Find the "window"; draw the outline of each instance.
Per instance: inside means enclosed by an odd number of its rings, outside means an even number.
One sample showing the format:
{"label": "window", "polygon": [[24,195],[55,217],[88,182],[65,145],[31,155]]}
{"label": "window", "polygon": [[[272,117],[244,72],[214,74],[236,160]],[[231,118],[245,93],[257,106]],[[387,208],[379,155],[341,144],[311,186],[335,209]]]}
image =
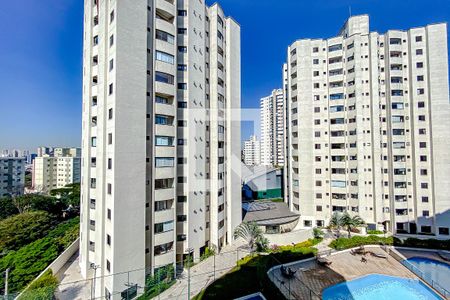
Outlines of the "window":
{"label": "window", "polygon": [[319,63],[319,59],[313,59],[313,63],[314,65],[318,65]]}
{"label": "window", "polygon": [[96,147],[97,146],[96,143],[97,140],[96,137],[92,137],[91,140],[91,145],[92,147]]}
{"label": "window", "polygon": [[156,157],[155,160],[155,166],[156,168],[169,167],[173,167],[174,165],[174,158],[172,157]]}
{"label": "window", "polygon": [[392,109],[404,109],[404,104],[402,103],[397,102],[393,102],[392,105]]}
{"label": "window", "polygon": [[109,62],[109,71],[112,71],[114,67],[114,61],[112,58]]}
{"label": "window", "polygon": [[177,88],[183,90],[187,90],[187,84],[185,83],[178,83]]}
{"label": "window", "polygon": [[162,115],[155,115],[155,124],[164,125],[172,125],[173,118],[168,116]]}
{"label": "window", "polygon": [[185,10],[178,10],[178,16],[187,16],[187,11]]}
{"label": "window", "polygon": [[112,193],[112,184],[108,183],[107,186],[107,194],[111,195]]}
{"label": "window", "polygon": [[187,108],[187,102],[183,101],[179,101],[181,102],[178,102],[178,108]]}
{"label": "window", "polygon": [[179,222],[183,222],[187,221],[187,215],[177,215],[177,221]]}
{"label": "window", "polygon": [[108,91],[109,95],[112,95],[114,90],[114,87],[112,82],[110,85],[109,83],[109,87]]}
{"label": "window", "polygon": [[172,231],[174,227],[173,226],[173,221],[166,221],[168,222],[156,223],[154,226],[154,232],[157,233],[161,233],[165,232]]}
{"label": "window", "polygon": [[427,156],[423,155],[420,156],[420,161],[422,162],[426,162],[427,160]]}
{"label": "window", "polygon": [[186,235],[184,234],[179,234],[181,235],[177,235],[177,241],[181,242],[186,240]]}
{"label": "window", "polygon": [[185,28],[178,28],[177,33],[179,34],[183,34],[183,35],[187,34],[187,29]]}
{"label": "window", "polygon": [[168,63],[173,65],[174,63],[174,56],[167,53],[163,52],[157,50],[156,53],[156,60],[162,61],[163,62]]}
{"label": "window", "polygon": [[342,93],[338,93],[336,94],[330,94],[330,100],[335,100],[344,99],[344,94]]}
{"label": "window", "polygon": [[177,145],[182,146],[183,145],[187,145],[187,139],[178,139],[177,141]]}
{"label": "window", "polygon": [[170,209],[172,206],[173,199],[169,199],[171,200],[155,201],[155,211],[161,211]]}
{"label": "window", "polygon": [[422,200],[423,203],[428,203],[429,201],[429,200],[428,196],[422,196],[421,200]]}
{"label": "window", "polygon": [[107,209],[107,219],[110,220],[111,220],[112,216],[112,214],[111,209]]}
{"label": "window", "polygon": [[158,95],[155,96],[155,101],[156,103],[165,104],[170,104],[169,98]]}
{"label": "window", "polygon": [[111,48],[114,44],[114,35],[111,35],[109,39],[109,45]]}
{"label": "window", "polygon": [[390,45],[400,45],[402,44],[402,40],[399,38],[390,38],[390,42],[389,40]]}
{"label": "window", "polygon": [[420,142],[419,144],[419,148],[426,148],[426,142]]}
{"label": "window", "polygon": [[439,235],[449,235],[449,228],[447,227],[439,227],[438,230]]}
{"label": "window", "polygon": [[418,118],[419,121],[425,121],[425,115],[419,115]]}
{"label": "window", "polygon": [[428,189],[428,183],[421,183],[421,188],[424,189]]}
{"label": "window", "polygon": [[422,169],[421,168],[420,173],[422,176],[426,176],[427,174],[427,169]]}
{"label": "window", "polygon": [[422,36],[416,36],[415,39],[416,42],[421,42],[422,40]]}
{"label": "window", "polygon": [[174,76],[166,73],[156,71],[155,74],[155,81],[156,81],[169,84],[174,84]]}
{"label": "window", "polygon": [[431,233],[431,226],[421,226],[421,232],[424,233]]}
{"label": "window", "polygon": [[111,270],[111,264],[109,260],[106,260],[106,268],[109,273]]}
{"label": "window", "polygon": [[178,51],[182,53],[187,53],[187,47],[185,46],[178,46]]}
{"label": "window", "polygon": [[111,145],[113,140],[113,138],[112,133],[108,133],[108,144]]}
{"label": "window", "polygon": [[92,106],[97,106],[97,96],[93,96],[92,99]]}
{"label": "window", "polygon": [[155,139],[155,145],[158,146],[174,146],[174,137],[166,136],[156,136]]}
{"label": "window", "polygon": [[174,40],[174,36],[164,31],[156,29],[156,35],[155,33],[156,39],[157,39],[170,43],[170,44],[174,44],[175,38]]}
{"label": "window", "polygon": [[110,14],[110,23],[112,23],[114,21],[115,17],[115,12],[113,9]]}
{"label": "window", "polygon": [[177,198],[177,202],[181,203],[186,202],[187,202],[187,196],[178,196]]}
{"label": "window", "polygon": [[426,129],[424,128],[420,128],[419,131],[419,135],[425,135],[426,133]]}
{"label": "window", "polygon": [[98,45],[99,41],[99,37],[98,36],[94,36],[93,39],[93,44],[94,46]]}
{"label": "window", "polygon": [[112,168],[112,159],[110,158],[108,158],[108,169],[111,170]]}
{"label": "window", "polygon": [[92,188],[96,188],[96,178],[91,178],[90,183],[90,187]]}
{"label": "window", "polygon": [[170,243],[167,243],[155,246],[154,249],[154,255],[159,255],[167,253],[173,250],[173,242],[168,242]]}
{"label": "window", "polygon": [[111,245],[111,236],[108,234],[107,233],[106,238],[107,245]]}
{"label": "window", "polygon": [[155,182],[155,189],[163,189],[172,188],[174,179],[172,178],[168,178],[164,179],[156,179]]}
{"label": "window", "polygon": [[416,55],[423,55],[423,49],[416,49]]}
{"label": "window", "polygon": [[417,68],[423,68],[423,62],[417,62],[416,65]]}
{"label": "window", "polygon": [[342,45],[340,44],[335,44],[337,45],[332,45],[328,47],[328,51],[331,52],[335,51],[340,50],[342,49]]}
{"label": "window", "polygon": [[424,76],[423,75],[419,75],[418,77],[417,75],[417,81],[424,81]]}
{"label": "window", "polygon": [[110,108],[108,111],[108,119],[112,119],[113,117],[113,108]]}
{"label": "window", "polygon": [[178,64],[177,69],[179,71],[187,71],[187,65],[185,64]]}

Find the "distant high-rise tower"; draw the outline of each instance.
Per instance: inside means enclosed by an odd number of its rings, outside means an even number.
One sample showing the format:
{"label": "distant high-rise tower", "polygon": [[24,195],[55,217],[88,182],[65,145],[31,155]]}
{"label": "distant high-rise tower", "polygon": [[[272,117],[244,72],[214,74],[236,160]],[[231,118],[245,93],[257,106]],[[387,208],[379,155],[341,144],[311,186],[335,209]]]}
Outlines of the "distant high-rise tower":
{"label": "distant high-rise tower", "polygon": [[[83,276],[93,276],[93,267],[102,279],[96,282],[95,297],[121,299],[120,293],[128,288],[130,282],[143,288],[145,276],[162,267],[175,265],[176,261],[181,263],[189,255],[198,259],[208,246],[219,250],[233,239],[234,228],[241,222],[240,157],[240,27],[232,18],[226,17],[218,3],[208,7],[201,0],[157,0],[109,1],[85,0],[84,30],[82,178],[81,183],[82,206],[80,254],[80,263]],[[120,273],[137,269],[127,278]]]}
{"label": "distant high-rise tower", "polygon": [[369,16],[363,15],[349,18],[337,36],[329,39],[304,39],[294,42],[288,49],[287,88],[289,131],[287,158],[289,162],[287,201],[293,210],[300,212],[303,227],[323,226],[327,224],[333,212],[347,211],[353,215],[360,215],[372,229],[387,229],[399,233],[449,235],[450,221],[450,153],[449,149],[450,131],[450,116],[447,45],[447,25],[442,23],[415,28],[406,31],[391,30],[384,34],[369,31]]}
{"label": "distant high-rise tower", "polygon": [[260,99],[261,111],[261,165],[277,165],[282,166],[284,165],[285,139],[285,101],[283,89],[277,89],[272,91],[271,95]]}
{"label": "distant high-rise tower", "polygon": [[260,163],[260,143],[255,135],[251,135],[249,140],[245,141],[244,142],[244,164],[249,165],[259,165]]}

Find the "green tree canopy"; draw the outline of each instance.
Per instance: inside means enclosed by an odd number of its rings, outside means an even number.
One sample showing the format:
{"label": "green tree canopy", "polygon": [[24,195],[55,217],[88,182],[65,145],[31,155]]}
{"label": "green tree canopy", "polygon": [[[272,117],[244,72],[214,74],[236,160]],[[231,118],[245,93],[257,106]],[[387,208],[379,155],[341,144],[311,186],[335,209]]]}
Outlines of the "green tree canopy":
{"label": "green tree canopy", "polygon": [[52,227],[53,223],[53,219],[47,212],[41,211],[34,212],[27,212],[9,217],[1,221],[0,222],[0,253],[11,250],[15,250],[46,235]]}

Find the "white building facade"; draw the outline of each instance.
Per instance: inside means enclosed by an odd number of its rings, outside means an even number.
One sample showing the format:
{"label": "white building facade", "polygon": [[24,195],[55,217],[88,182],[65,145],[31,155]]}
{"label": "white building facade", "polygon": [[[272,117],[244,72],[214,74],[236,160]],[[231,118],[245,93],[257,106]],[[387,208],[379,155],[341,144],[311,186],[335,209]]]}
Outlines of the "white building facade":
{"label": "white building facade", "polygon": [[[240,120],[237,112],[240,107],[240,27],[233,19],[226,17],[218,4],[208,7],[201,1],[187,0],[183,1],[171,0],[101,1],[85,0],[84,47],[82,172],[81,189],[82,218],[81,223],[80,264],[83,276],[91,277],[95,266],[97,276],[101,277],[96,284],[95,295],[120,300],[120,293],[129,288],[129,281],[143,288],[146,275],[153,274],[156,269],[181,263],[190,253],[196,260],[210,246],[218,251],[226,244],[232,242],[234,229],[241,221],[240,192]],[[135,270],[128,279],[118,273]]]}
{"label": "white building facade", "polygon": [[450,177],[450,131],[450,111],[448,77],[447,32],[446,24],[435,24],[403,31],[391,30],[384,34],[369,31],[369,16],[363,15],[349,18],[337,37],[326,39],[305,39],[294,42],[288,49],[287,79],[288,117],[289,126],[287,160],[289,161],[286,175],[288,190],[286,200],[294,211],[300,212],[303,227],[325,226],[334,211],[345,211],[359,215],[373,228],[391,230],[398,233],[434,234],[440,236],[448,236],[450,224]]}
{"label": "white building facade", "polygon": [[75,183],[79,183],[81,178],[81,148],[56,148],[53,156],[46,155],[35,157],[33,161],[32,176],[32,186],[34,191],[47,193],[54,189],[62,188],[69,184]]}
{"label": "white building facade", "polygon": [[247,165],[260,165],[260,143],[259,141],[255,135],[251,135],[249,139],[249,140],[244,141],[244,164]]}
{"label": "white building facade", "polygon": [[260,102],[261,118],[261,165],[274,165],[283,166],[285,158],[285,142],[286,138],[285,133],[285,98],[283,89],[277,89],[272,91],[271,95],[261,98]]}
{"label": "white building facade", "polygon": [[24,193],[25,177],[25,158],[0,157],[0,197],[15,196],[21,195]]}

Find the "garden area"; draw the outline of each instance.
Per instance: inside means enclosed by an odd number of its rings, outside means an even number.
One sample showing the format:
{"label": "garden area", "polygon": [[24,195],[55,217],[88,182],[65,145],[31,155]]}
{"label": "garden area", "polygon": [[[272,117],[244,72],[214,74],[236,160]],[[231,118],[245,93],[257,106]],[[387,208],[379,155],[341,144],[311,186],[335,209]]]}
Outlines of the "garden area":
{"label": "garden area", "polygon": [[[54,260],[78,238],[79,232],[79,185],[75,184],[62,189],[53,190],[49,196],[37,194],[29,194],[21,196],[0,198],[0,204],[2,208],[0,212],[0,275],[0,294],[4,294],[5,278],[4,274],[8,269],[8,291],[10,295],[18,294],[26,287]],[[19,299],[51,299],[53,292],[58,282],[51,272],[47,273],[34,283],[27,292]]]}

